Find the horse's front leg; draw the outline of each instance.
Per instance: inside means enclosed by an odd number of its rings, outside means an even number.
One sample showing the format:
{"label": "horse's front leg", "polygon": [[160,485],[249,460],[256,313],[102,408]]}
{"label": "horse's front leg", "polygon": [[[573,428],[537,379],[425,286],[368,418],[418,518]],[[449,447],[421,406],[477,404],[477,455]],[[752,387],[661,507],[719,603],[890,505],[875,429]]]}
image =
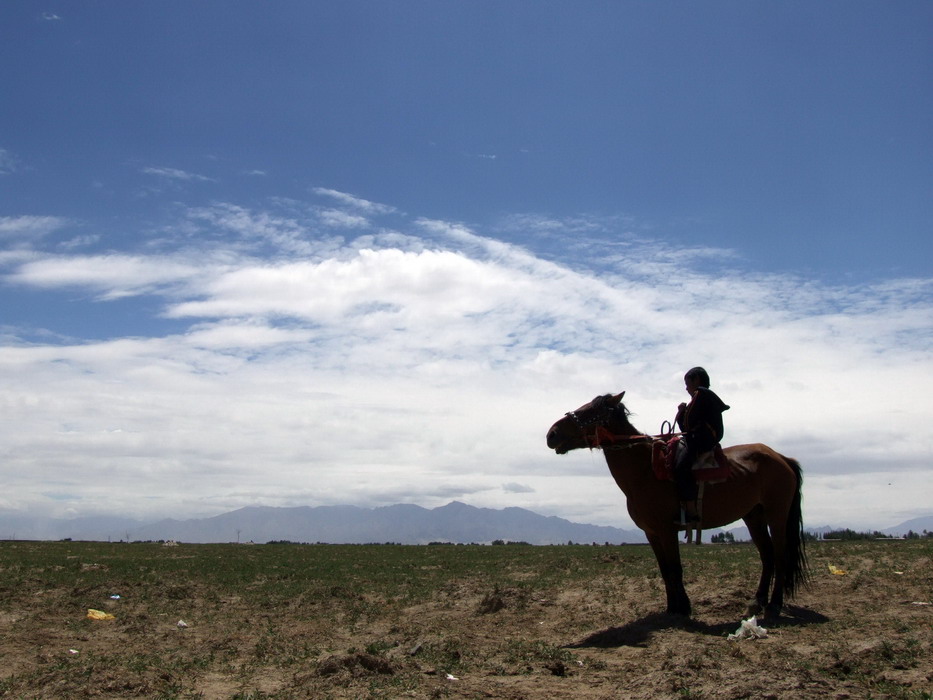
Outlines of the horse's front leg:
{"label": "horse's front leg", "polygon": [[672,614],[691,616],[691,604],[683,584],[683,571],[681,562],[677,531],[673,529],[668,533],[646,535],[656,557],[665,586],[667,601],[667,613]]}

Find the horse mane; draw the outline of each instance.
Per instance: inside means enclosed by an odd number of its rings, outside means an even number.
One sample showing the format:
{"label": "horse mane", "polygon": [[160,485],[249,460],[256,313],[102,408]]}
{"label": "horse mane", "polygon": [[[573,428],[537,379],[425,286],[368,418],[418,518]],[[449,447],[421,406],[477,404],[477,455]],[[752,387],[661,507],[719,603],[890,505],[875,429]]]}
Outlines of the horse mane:
{"label": "horse mane", "polygon": [[[617,427],[623,427],[631,430],[636,433],[638,432],[631,423],[629,418],[633,413],[620,401],[609,409],[608,414],[607,427],[614,432],[620,432]],[[605,395],[598,398],[601,404],[614,397],[611,395]]]}

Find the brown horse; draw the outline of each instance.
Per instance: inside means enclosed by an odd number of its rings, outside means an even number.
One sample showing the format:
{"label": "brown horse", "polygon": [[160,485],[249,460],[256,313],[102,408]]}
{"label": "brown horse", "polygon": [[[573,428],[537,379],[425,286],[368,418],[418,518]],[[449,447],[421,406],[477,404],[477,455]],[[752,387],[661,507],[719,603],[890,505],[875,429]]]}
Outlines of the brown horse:
{"label": "brown horse", "polygon": [[[747,614],[757,614],[764,610],[768,618],[777,618],[783,606],[785,595],[790,598],[807,580],[807,566],[804,545],[801,506],[802,473],[799,463],[762,444],[746,444],[724,449],[732,468],[728,480],[706,487],[700,525],[705,528],[719,527],[743,519],[761,558],[762,572],[754,600],[750,603]],[[629,412],[622,403],[623,393],[600,396],[557,421],[547,433],[547,446],[562,455],[573,449],[602,447],[612,477],[626,496],[628,511],[634,523],[644,531],[655,555],[665,584],[668,613],[690,615],[691,605],[684,587],[676,518],[679,508],[674,483],[656,479],[652,467],[652,445],[656,438],[642,434],[629,423]],[[769,600],[768,593],[773,579],[773,588]]]}

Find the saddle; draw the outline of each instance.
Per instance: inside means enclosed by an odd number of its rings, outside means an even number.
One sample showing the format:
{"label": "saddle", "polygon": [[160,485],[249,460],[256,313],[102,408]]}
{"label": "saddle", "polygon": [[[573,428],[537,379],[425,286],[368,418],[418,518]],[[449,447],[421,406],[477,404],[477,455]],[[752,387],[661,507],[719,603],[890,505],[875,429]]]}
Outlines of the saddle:
{"label": "saddle", "polygon": [[[721,447],[718,443],[711,451],[700,454],[696,462],[693,466],[693,475],[697,483],[723,481],[729,478],[731,471],[730,462],[723,452]],[[673,472],[680,436],[676,436],[668,440],[655,440],[652,445],[652,466],[656,478],[663,481],[674,481]]]}

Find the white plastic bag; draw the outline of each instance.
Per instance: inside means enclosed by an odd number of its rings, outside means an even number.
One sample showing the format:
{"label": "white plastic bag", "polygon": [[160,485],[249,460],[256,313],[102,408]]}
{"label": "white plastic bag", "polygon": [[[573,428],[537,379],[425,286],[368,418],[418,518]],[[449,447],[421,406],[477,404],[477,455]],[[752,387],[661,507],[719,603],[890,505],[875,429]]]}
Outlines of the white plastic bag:
{"label": "white plastic bag", "polygon": [[729,640],[750,639],[759,639],[767,636],[767,629],[763,628],[758,625],[756,617],[753,615],[748,619],[742,621],[740,626],[736,632],[728,636]]}

